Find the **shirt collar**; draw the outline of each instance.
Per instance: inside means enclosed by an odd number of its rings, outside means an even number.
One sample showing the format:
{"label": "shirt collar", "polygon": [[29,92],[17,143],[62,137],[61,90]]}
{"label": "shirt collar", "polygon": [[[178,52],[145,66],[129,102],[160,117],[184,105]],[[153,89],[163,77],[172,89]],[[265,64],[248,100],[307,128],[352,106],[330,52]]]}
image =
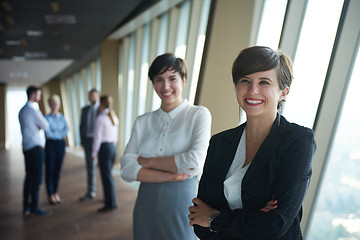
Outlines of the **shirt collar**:
{"label": "shirt collar", "polygon": [[185,100],[175,108],[169,112],[168,113],[164,111],[160,108],[159,107],[159,112],[162,117],[171,117],[169,118],[173,119],[183,110],[189,105],[189,103],[186,98]]}
{"label": "shirt collar", "polygon": [[111,109],[107,108],[103,110],[102,109],[101,114],[107,114],[111,111],[109,110]]}
{"label": "shirt collar", "polygon": [[100,104],[99,101],[97,102],[94,104],[93,105],[90,101],[90,106],[93,108],[97,109],[98,108]]}
{"label": "shirt collar", "polygon": [[26,103],[32,108],[36,110],[40,109],[39,108],[39,106],[37,102],[29,101]]}

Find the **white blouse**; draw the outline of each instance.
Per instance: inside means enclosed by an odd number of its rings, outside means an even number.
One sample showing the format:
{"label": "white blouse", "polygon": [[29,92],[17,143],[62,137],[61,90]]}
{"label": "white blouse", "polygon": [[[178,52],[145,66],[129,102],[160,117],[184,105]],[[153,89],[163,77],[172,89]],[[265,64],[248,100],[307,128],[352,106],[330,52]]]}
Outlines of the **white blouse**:
{"label": "white blouse", "polygon": [[243,205],[241,197],[241,188],[242,180],[246,172],[250,165],[249,164],[243,168],[242,166],[244,165],[246,156],[246,128],[241,137],[234,159],[230,167],[224,182],[224,193],[230,208],[233,210],[236,209],[242,209]]}
{"label": "white blouse", "polygon": [[178,169],[178,173],[184,173],[193,176],[201,175],[210,138],[211,124],[211,115],[208,109],[202,106],[198,106],[190,105],[186,99],[180,105],[168,113],[164,112],[161,108],[153,112],[146,113],[138,117],[135,122],[133,127],[131,136],[122,157],[120,158],[121,166],[121,175],[124,180],[130,182],[136,180],[138,172],[143,167],[136,161],[140,155],[147,158],[156,157],[167,157],[174,156],[176,165]]}

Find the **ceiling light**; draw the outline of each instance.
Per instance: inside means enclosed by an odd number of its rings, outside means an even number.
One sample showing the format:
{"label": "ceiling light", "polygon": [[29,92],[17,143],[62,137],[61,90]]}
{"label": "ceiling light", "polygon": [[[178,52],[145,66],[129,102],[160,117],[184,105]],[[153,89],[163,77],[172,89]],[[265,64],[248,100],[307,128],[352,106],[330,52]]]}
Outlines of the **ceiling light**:
{"label": "ceiling light", "polygon": [[53,24],[74,24],[76,23],[76,19],[74,15],[45,15],[45,19],[46,23],[50,25]]}
{"label": "ceiling light", "polygon": [[70,47],[68,44],[64,44],[63,47],[65,51],[69,51]]}
{"label": "ceiling light", "polygon": [[43,34],[44,33],[40,30],[28,30],[27,33],[28,36],[42,36]]}
{"label": "ceiling light", "polygon": [[16,79],[21,78],[28,78],[28,73],[26,72],[10,72],[9,75],[10,78],[18,78]]}
{"label": "ceiling light", "polygon": [[22,41],[20,40],[7,40],[5,43],[6,45],[13,46],[21,45],[22,43]]}
{"label": "ceiling light", "polygon": [[50,5],[53,12],[59,12],[59,7],[58,3],[53,1],[54,2],[50,2]]}
{"label": "ceiling light", "polygon": [[47,52],[25,52],[24,56],[25,56],[26,59],[33,58],[47,58],[48,55]]}
{"label": "ceiling light", "polygon": [[16,61],[25,61],[26,60],[24,56],[15,56],[11,58],[13,59],[11,60]]}

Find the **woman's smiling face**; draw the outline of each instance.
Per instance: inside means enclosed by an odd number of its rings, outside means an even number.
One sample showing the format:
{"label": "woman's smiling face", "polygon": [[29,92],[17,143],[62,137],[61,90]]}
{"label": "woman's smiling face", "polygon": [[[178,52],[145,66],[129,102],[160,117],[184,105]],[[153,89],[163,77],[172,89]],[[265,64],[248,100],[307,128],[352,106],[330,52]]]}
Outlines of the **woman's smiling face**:
{"label": "woman's smiling face", "polygon": [[182,90],[186,79],[182,79],[180,73],[170,69],[159,75],[154,76],[153,81],[153,85],[156,92],[162,101],[161,106],[164,111],[168,112],[177,107],[182,101]]}
{"label": "woman's smiling face", "polygon": [[239,104],[246,113],[248,117],[255,117],[267,115],[272,116],[276,115],[277,111],[278,102],[282,101],[285,97],[288,91],[288,87],[282,90],[280,88],[276,69],[266,71],[262,72],[258,72],[247,75],[239,79],[236,84],[236,89],[237,99]]}

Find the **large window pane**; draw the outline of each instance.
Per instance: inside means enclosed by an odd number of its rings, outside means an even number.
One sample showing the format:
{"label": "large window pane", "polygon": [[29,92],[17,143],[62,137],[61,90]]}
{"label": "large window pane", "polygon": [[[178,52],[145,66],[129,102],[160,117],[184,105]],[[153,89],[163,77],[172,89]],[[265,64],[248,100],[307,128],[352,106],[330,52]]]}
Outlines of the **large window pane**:
{"label": "large window pane", "polygon": [[101,92],[101,61],[99,57],[96,61],[96,87],[97,91]]}
{"label": "large window pane", "polygon": [[129,138],[130,138],[133,121],[132,117],[133,115],[133,107],[134,87],[134,73],[135,65],[134,67],[135,61],[135,34],[132,34],[130,38],[129,60],[128,62],[129,66],[128,71],[127,88],[126,101],[126,122],[125,127],[126,125],[125,132],[125,142],[128,142]]}
{"label": "large window pane", "polygon": [[307,239],[314,240],[322,240],[343,239],[345,240],[360,239],[360,147],[360,113],[358,106],[358,90],[360,87],[360,55],[359,52],[352,75],[336,133],[332,147],[329,156],[327,168],[323,179],[318,197],[316,201],[313,215]]}
{"label": "large window pane", "polygon": [[78,75],[78,81],[79,97],[79,106],[83,107],[86,104],[84,100],[85,99],[84,92],[84,81],[83,83],[84,77],[82,71],[80,71]]}
{"label": "large window pane", "polygon": [[78,130],[80,113],[79,112],[79,105],[77,95],[77,91],[75,79],[75,74],[73,78],[72,76],[70,83],[71,88],[71,92],[72,98],[71,96],[72,101],[73,119],[74,124],[75,140],[75,145],[80,145],[80,134]]}
{"label": "large window pane", "polygon": [[279,44],[284,18],[287,2],[287,0],[266,0],[264,6],[258,35],[256,45],[267,46],[273,49],[277,49]]}
{"label": "large window pane", "polygon": [[[167,42],[168,31],[169,19],[169,13],[167,13],[160,17],[159,32],[158,39],[157,52],[157,56],[162,54],[166,52]],[[161,104],[161,101],[155,91],[153,93],[152,110],[155,110],[159,108]]]}
{"label": "large window pane", "polygon": [[141,66],[140,79],[139,90],[138,111],[138,115],[145,113],[147,94],[147,86],[149,81],[148,78],[149,58],[150,33],[150,23],[149,23],[144,26],[144,27],[142,47],[141,52],[142,50],[141,61]]}
{"label": "large window pane", "polygon": [[[343,0],[309,0],[296,54],[294,61],[294,80],[285,104],[283,114],[291,121],[312,128],[316,114],[324,82],[335,38],[343,3]],[[319,15],[321,12],[321,18]]]}
{"label": "large window pane", "polygon": [[186,48],[188,33],[189,24],[190,18],[190,14],[191,2],[187,1],[180,7],[179,14],[178,26],[176,39],[175,54],[178,57],[185,59]]}

